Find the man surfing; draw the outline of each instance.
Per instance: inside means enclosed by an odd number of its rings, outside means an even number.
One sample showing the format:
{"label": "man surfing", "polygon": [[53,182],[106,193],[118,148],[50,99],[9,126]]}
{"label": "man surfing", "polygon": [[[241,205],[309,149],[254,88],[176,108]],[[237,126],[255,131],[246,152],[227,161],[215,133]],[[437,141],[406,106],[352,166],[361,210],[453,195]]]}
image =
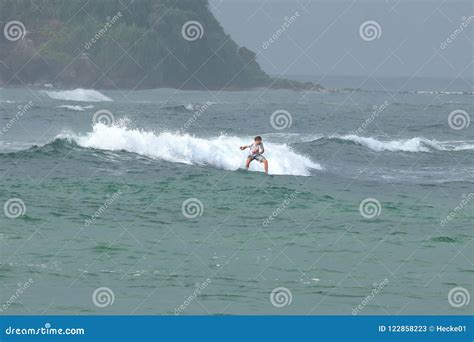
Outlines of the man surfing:
{"label": "man surfing", "polygon": [[264,156],[261,155],[264,153],[264,147],[262,141],[262,137],[260,136],[256,136],[253,143],[249,145],[245,145],[240,147],[240,150],[244,150],[248,148],[250,149],[249,154],[246,161],[246,168],[248,171],[251,161],[256,160],[264,164],[265,175],[266,174],[268,174],[268,162]]}

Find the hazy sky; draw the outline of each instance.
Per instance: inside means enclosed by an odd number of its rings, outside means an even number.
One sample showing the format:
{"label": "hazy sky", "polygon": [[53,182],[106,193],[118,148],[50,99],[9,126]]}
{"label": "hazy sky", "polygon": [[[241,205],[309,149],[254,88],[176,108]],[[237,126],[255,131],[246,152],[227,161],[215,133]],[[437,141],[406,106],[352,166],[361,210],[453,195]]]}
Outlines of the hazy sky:
{"label": "hazy sky", "polygon": [[[454,77],[473,78],[474,30],[474,13],[474,1],[436,0],[413,1],[403,0],[354,1],[338,0],[329,1],[311,0],[210,0],[211,9],[224,28],[239,45],[245,46],[257,53],[259,63],[267,73],[278,75],[308,75],[403,76]],[[360,34],[360,25],[368,21],[376,21],[369,26],[375,27],[376,36],[370,36],[370,29],[363,39]],[[284,17],[291,17],[295,17],[284,32],[276,33],[285,21]],[[275,33],[277,38],[264,49],[263,44],[269,40]],[[454,34],[454,38],[449,44],[445,40]],[[440,47],[444,42],[444,49]],[[462,27],[463,21],[466,27]]]}

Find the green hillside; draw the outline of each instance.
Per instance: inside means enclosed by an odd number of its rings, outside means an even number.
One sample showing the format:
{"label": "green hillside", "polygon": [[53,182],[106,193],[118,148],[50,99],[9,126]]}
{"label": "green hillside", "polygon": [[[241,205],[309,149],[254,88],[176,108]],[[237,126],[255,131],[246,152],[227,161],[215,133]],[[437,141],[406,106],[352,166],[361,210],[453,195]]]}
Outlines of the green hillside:
{"label": "green hillside", "polygon": [[[256,54],[244,47],[239,47],[224,30],[209,9],[208,0],[108,0],[98,1],[76,0],[0,0],[0,20],[3,27],[12,21],[18,21],[26,27],[20,39],[3,34],[0,39],[0,83],[11,85],[52,83],[59,86],[74,86],[104,88],[145,88],[168,87],[184,89],[242,89],[259,87],[311,89],[315,85],[271,79],[256,62]],[[186,22],[197,21],[186,30]]]}

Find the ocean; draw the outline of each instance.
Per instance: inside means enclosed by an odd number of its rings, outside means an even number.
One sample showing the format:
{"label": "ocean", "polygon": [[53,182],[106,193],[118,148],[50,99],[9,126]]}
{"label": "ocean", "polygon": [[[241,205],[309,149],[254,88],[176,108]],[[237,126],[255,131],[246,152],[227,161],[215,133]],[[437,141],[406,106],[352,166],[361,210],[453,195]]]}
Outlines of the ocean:
{"label": "ocean", "polygon": [[[418,79],[373,81],[338,78],[321,83],[338,90],[323,92],[298,92],[287,90],[263,90],[231,92],[183,91],[172,89],[140,90],[70,90],[47,87],[0,88],[0,228],[0,308],[3,314],[178,314],[182,315],[287,314],[313,315],[418,314],[473,314],[469,295],[473,293],[474,142],[474,105],[471,87],[464,81]],[[255,135],[262,135],[271,175],[266,176],[260,163],[253,162],[249,172],[244,168],[247,151],[239,151],[239,146],[251,143]]]}

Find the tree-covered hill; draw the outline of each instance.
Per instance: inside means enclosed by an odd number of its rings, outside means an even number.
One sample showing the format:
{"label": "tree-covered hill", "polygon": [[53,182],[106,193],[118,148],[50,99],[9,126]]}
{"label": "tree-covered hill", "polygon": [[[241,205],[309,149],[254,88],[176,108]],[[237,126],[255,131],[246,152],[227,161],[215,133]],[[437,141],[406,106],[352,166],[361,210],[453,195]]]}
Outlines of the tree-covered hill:
{"label": "tree-covered hill", "polygon": [[0,39],[0,84],[16,85],[52,83],[59,86],[73,86],[103,88],[145,88],[168,87],[184,89],[242,89],[260,87],[307,89],[317,88],[313,85],[273,79],[263,72],[256,61],[255,53],[243,47],[239,47],[224,31],[209,9],[208,0],[0,0],[0,24],[4,29]]}

